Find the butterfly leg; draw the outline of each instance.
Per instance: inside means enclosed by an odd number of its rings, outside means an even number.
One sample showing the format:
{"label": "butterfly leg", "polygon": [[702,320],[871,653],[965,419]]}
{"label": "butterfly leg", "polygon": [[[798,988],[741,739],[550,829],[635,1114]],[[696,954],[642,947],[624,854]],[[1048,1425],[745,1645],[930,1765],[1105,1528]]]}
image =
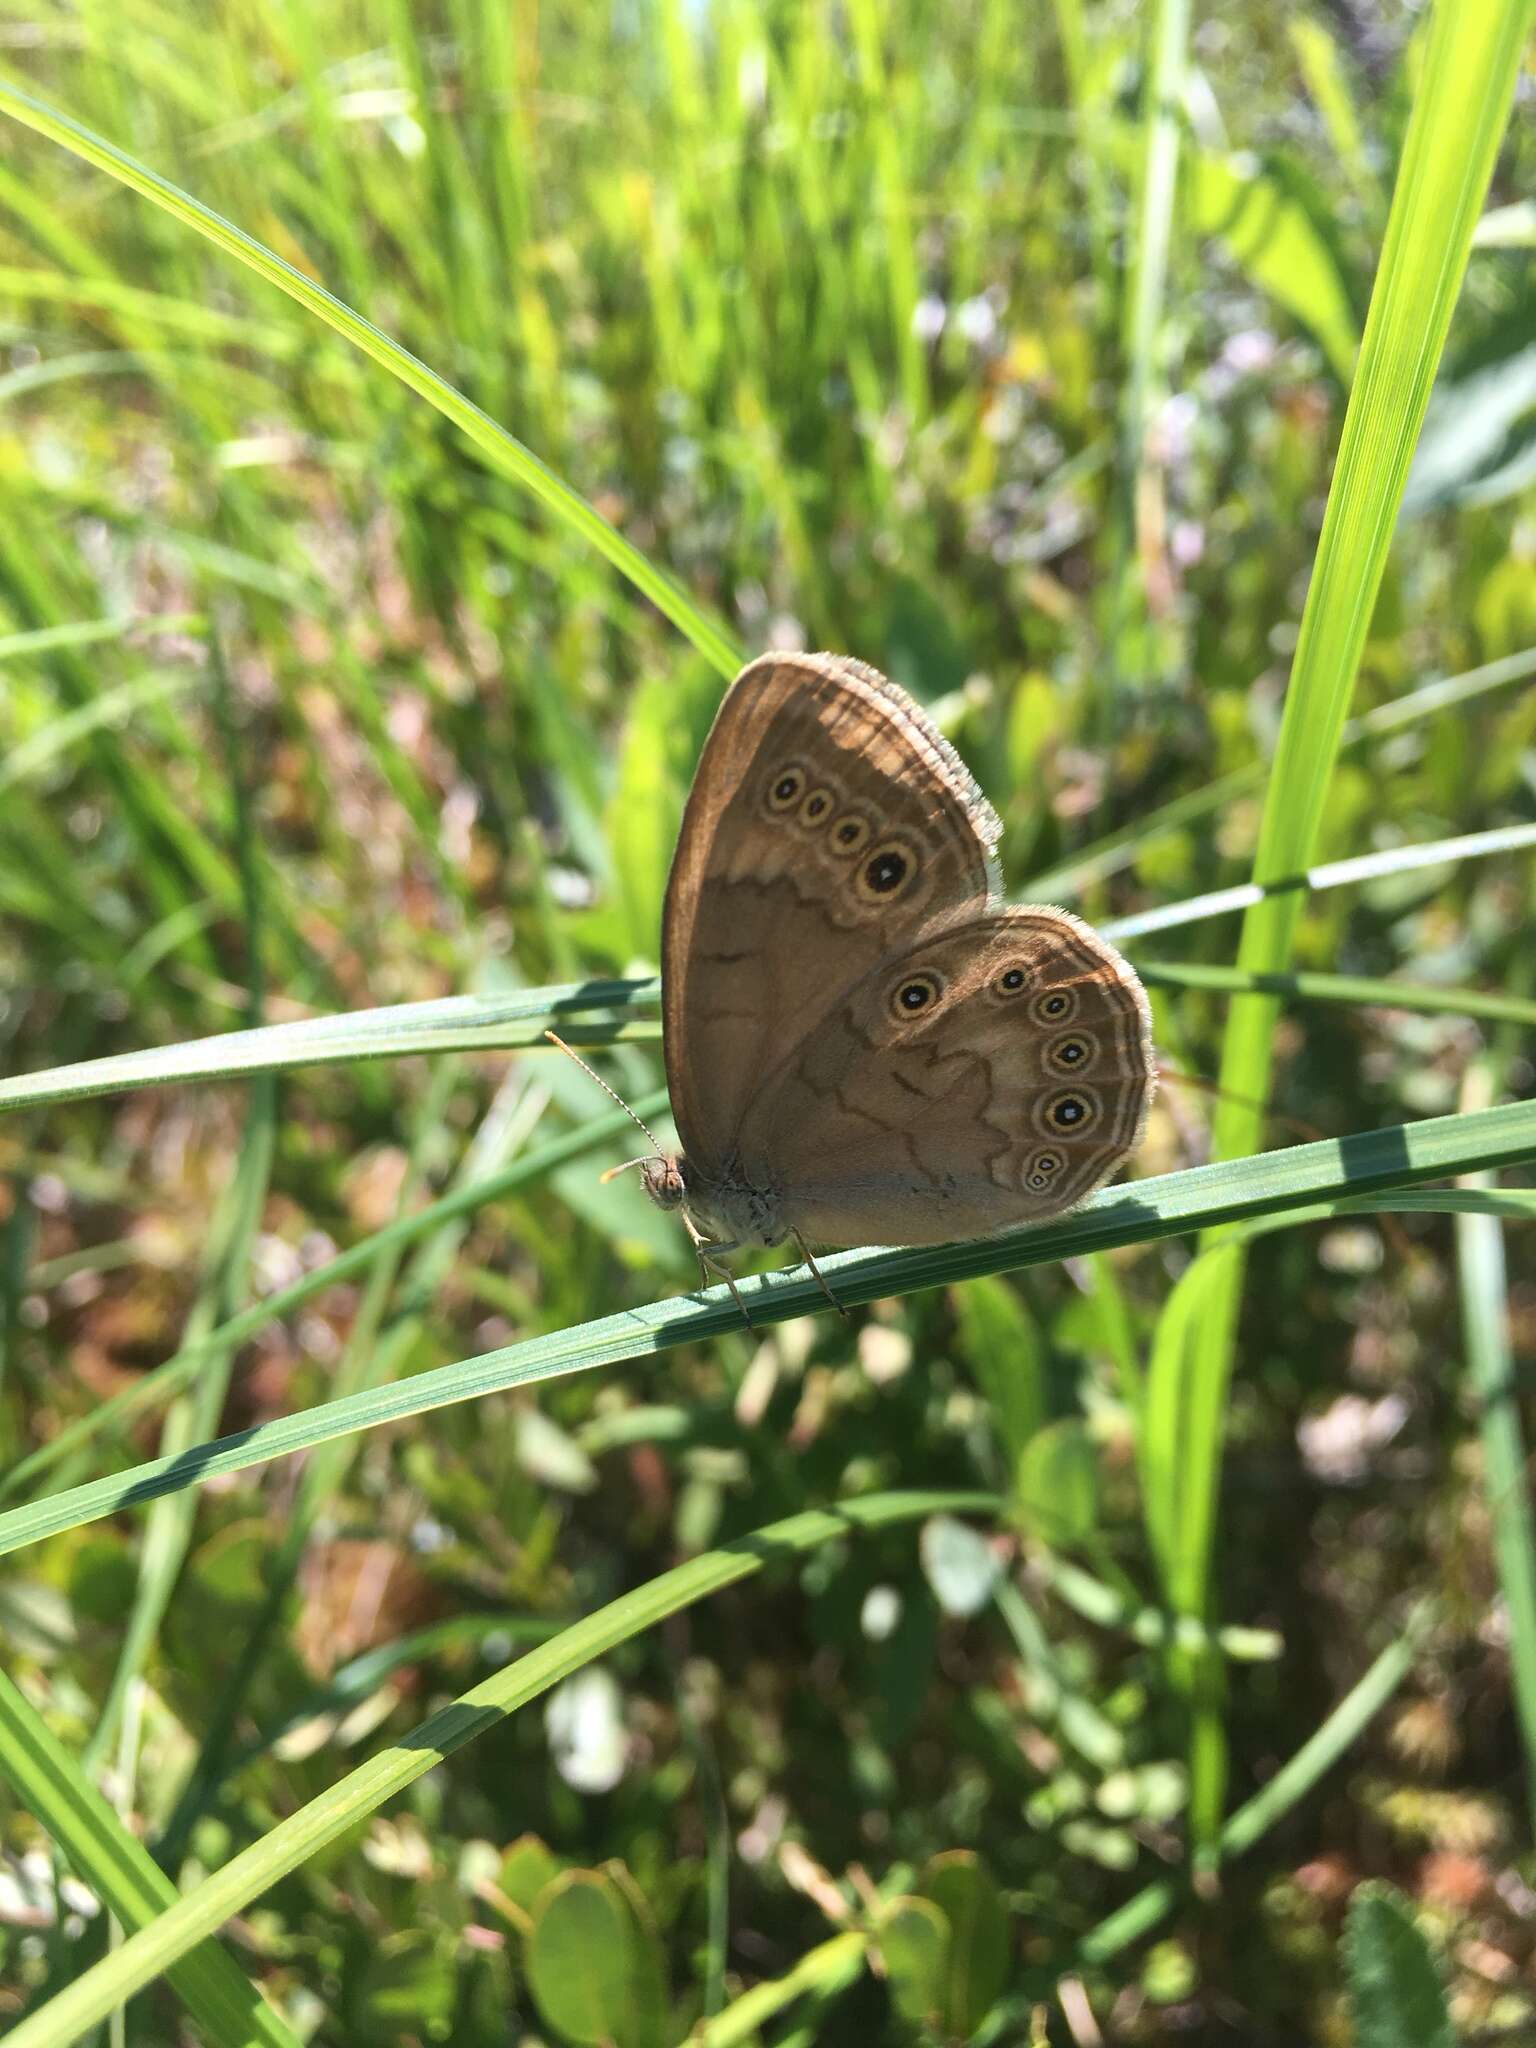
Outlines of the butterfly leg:
{"label": "butterfly leg", "polygon": [[849,1311],[836,1297],[813,1257],[804,1239],[799,1232],[791,1232],[792,1236],[804,1263],[814,1277],[830,1304],[845,1320],[849,1319]]}
{"label": "butterfly leg", "polygon": [[716,1277],[725,1282],[748,1328],[754,1327],[732,1273],[710,1255],[734,1250],[739,1247],[733,1242],[717,1243],[705,1239],[685,1214],[682,1219],[687,1229],[699,1260],[704,1285],[708,1287]]}

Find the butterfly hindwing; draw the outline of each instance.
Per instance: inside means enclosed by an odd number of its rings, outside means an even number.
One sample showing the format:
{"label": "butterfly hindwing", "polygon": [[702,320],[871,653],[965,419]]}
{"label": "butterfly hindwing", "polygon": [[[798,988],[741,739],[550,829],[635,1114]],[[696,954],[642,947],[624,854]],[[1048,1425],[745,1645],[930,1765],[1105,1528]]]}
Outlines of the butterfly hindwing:
{"label": "butterfly hindwing", "polygon": [[813,1241],[831,1244],[944,1242],[1062,1213],[1102,1184],[1140,1140],[1153,1087],[1150,1018],[1140,983],[1110,946],[1070,913],[1018,907],[960,920],[876,965],[762,1081],[740,1134],[740,1170],[744,1181],[777,1189],[785,1223]]}

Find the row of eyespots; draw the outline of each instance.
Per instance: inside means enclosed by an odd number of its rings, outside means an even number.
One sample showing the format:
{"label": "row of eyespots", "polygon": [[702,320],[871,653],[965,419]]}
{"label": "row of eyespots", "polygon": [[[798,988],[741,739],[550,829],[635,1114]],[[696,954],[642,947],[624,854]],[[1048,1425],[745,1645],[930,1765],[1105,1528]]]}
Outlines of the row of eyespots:
{"label": "row of eyespots", "polygon": [[[835,856],[852,860],[863,852],[874,834],[868,817],[853,809],[839,811],[836,791],[824,784],[811,785],[807,770],[797,762],[784,764],[769,780],[763,805],[769,817],[784,818],[793,813],[801,828],[817,832],[831,819],[828,843]],[[920,866],[915,849],[904,839],[890,838],[879,845],[859,869],[854,882],[858,894],[866,903],[887,903],[896,900],[915,880]]]}
{"label": "row of eyespots", "polygon": [[[1033,995],[1029,1007],[1033,1020],[1042,1026],[1061,1025],[1076,1016],[1080,1004],[1077,990],[1070,985],[1048,988]],[[993,976],[989,984],[989,993],[998,1000],[1016,999],[1029,993],[1031,978],[1026,965],[1014,961]]]}
{"label": "row of eyespots", "polygon": [[1048,1188],[1065,1163],[1063,1155],[1048,1148],[1041,1148],[1030,1158],[1024,1176],[1025,1183],[1032,1191],[1043,1192]]}

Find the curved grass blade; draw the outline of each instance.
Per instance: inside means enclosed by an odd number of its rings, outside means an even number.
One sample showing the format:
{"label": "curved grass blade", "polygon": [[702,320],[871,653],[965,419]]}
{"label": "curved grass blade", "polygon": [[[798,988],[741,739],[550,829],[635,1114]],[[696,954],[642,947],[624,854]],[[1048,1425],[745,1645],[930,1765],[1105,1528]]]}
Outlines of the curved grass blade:
{"label": "curved grass blade", "polygon": [[[1231,1814],[1220,1831],[1218,1852],[1222,1861],[1246,1852],[1337,1763],[1408,1675],[1431,1616],[1425,1606],[1411,1619],[1404,1633],[1379,1654],[1365,1674],[1286,1763],[1252,1797]],[[1186,1895],[1183,1885],[1162,1879],[1150,1885],[1092,1930],[1079,1945],[1078,1960],[1087,1965],[1102,1964],[1155,1927]]]}
{"label": "curved grass blade", "polygon": [[[177,1888],[125,1826],[7,1675],[0,1671],[0,1770],[22,1806],[56,1843],[77,1876],[92,1888],[127,1931],[151,1927],[177,1901]],[[168,1967],[171,1983],[216,2048],[299,2048],[298,2039],[210,1933]]]}
{"label": "curved grass blade", "polygon": [[[1521,824],[1430,842],[1416,843],[1302,869],[1262,883],[1254,881],[1107,922],[1101,928],[1105,935],[1122,942],[1238,910],[1252,911],[1290,905],[1298,913],[1305,894],[1413,870],[1536,847],[1536,825]],[[1248,972],[1281,971],[1285,963],[1245,960],[1240,953],[1239,967]],[[1266,997],[1256,999],[1277,1010],[1279,1004]],[[1253,1137],[1258,1140],[1257,1122],[1253,1122]]]}
{"label": "curved grass blade", "polygon": [[833,1508],[804,1511],[669,1570],[535,1648],[433,1715],[405,1740],[382,1751],[240,1853],[21,2023],[8,2036],[12,2048],[64,2048],[261,1894],[456,1751],[589,1662],[684,1607],[758,1572],[764,1565],[864,1531],[941,1513],[996,1515],[997,1497],[970,1491],[868,1495]]}
{"label": "curved grass blade", "polygon": [[[1222,776],[1141,816],[1135,823],[1084,848],[1068,860],[1027,882],[1021,896],[1040,901],[1079,895],[1084,889],[1132,865],[1142,850],[1160,838],[1215,813],[1230,802],[1263,788],[1273,771],[1273,761],[1265,758]],[[1398,731],[1492,691],[1536,675],[1536,649],[1526,649],[1455,676],[1437,679],[1348,721],[1340,735],[1340,752],[1367,739]]]}
{"label": "curved grass blade", "polygon": [[[200,1370],[210,1353],[242,1344],[272,1322],[293,1313],[309,1299],[372,1265],[377,1258],[409,1247],[445,1225],[547,1175],[562,1164],[633,1129],[628,1113],[616,1110],[584,1124],[491,1173],[487,1173],[373,1233],[319,1267],[220,1324],[59,1433],[0,1478],[0,1499],[7,1497],[105,1429],[113,1428],[170,1395]],[[637,1101],[635,1112],[647,1120],[666,1111],[667,1095],[660,1091]]]}
{"label": "curved grass blade", "polygon": [[[0,1080],[0,1111],[90,1097],[130,1087],[161,1085],[429,1052],[543,1049],[545,1025],[597,1009],[627,1010],[659,1001],[660,983],[649,979],[556,985],[499,997],[457,997],[314,1018],[129,1053]],[[1248,883],[1103,924],[1103,934],[1123,944],[1154,931],[1205,920],[1288,892],[1327,889],[1395,873],[1536,847],[1536,825],[1522,825],[1382,851],[1324,865],[1264,889]],[[562,1034],[577,1046],[660,1041],[660,1025],[649,1018],[562,1027]],[[1235,993],[1260,987],[1251,970],[1200,969],[1199,973],[1232,973]]]}
{"label": "curved grass blade", "polygon": [[[1410,465],[1512,98],[1532,9],[1530,0],[1473,8],[1438,0],[1433,10],[1307,598],[1261,823],[1252,883],[1263,895],[1245,915],[1237,965],[1245,971],[1272,974],[1288,967],[1304,898],[1291,882],[1310,867],[1356,674],[1382,579]],[[1264,993],[1235,1001],[1227,1019],[1213,1139],[1219,1157],[1253,1154],[1261,1143],[1279,998]],[[1225,1774],[1220,1707],[1197,1708],[1191,1736],[1191,1832],[1197,1861],[1209,1867],[1217,1854]],[[1218,1416],[1225,1406],[1242,1288],[1242,1258],[1233,1258],[1195,1334],[1194,1372]],[[1185,1501],[1215,1491],[1215,1463],[1191,1478]]]}
{"label": "curved grass blade", "polygon": [[[575,982],[500,996],[453,997],[312,1018],[124,1054],[0,1080],[0,1110],[82,1099],[123,1089],[291,1070],[316,1063],[337,1064],[426,1053],[545,1049],[544,1029],[568,1016],[599,1009],[626,1009],[659,999],[659,981]],[[560,1024],[572,1044],[606,1044],[632,1036],[654,1039],[660,1027],[625,1024],[596,1034]]]}
{"label": "curved grass blade", "polygon": [[1536,1000],[1494,992],[1309,972],[1263,973],[1197,963],[1138,961],[1136,970],[1148,986],[1185,987],[1225,993],[1270,993],[1289,999],[1428,1013],[1445,1013],[1496,1023],[1536,1026]]}
{"label": "curved grass blade", "polygon": [[600,553],[687,638],[724,677],[741,667],[741,653],[729,635],[541,460],[443,378],[344,303],[237,226],[65,114],[0,80],[0,109],[149,200],[272,283],[423,398],[460,430],[497,471],[523,487],[559,521]]}
{"label": "curved grass blade", "polygon": [[[948,1246],[848,1251],[820,1263],[839,1300],[848,1306],[972,1278],[1271,1215],[1329,1213],[1327,1205],[1536,1158],[1536,1103],[1519,1103],[1303,1145],[1240,1161],[1221,1162],[1106,1190],[1066,1219]],[[741,1331],[740,1313],[723,1285],[692,1296],[652,1303],[493,1351],[267,1423],[0,1514],[0,1554],[130,1506],[351,1433],[508,1388],[660,1353],[683,1343]],[[820,1286],[790,1270],[738,1282],[757,1325],[827,1309]]]}

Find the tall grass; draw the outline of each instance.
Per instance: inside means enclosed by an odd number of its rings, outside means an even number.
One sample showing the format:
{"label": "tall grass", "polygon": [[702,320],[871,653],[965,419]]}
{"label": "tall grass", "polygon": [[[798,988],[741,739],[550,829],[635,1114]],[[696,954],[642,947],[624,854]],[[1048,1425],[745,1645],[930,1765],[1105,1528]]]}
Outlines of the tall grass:
{"label": "tall grass", "polygon": [[[1248,1379],[1231,1452],[1295,1464],[1294,1426],[1330,1386],[1343,1326],[1396,1332],[1358,1247],[1388,1245],[1442,1329],[1459,1291],[1519,1712],[1532,1715],[1531,1548],[1500,1233],[1530,1222],[1532,1196],[1493,1177],[1536,1156],[1518,1049],[1471,1069],[1466,1020],[1529,1028],[1518,961],[1532,823],[1517,764],[1532,738],[1530,581],[1493,468],[1392,544],[1406,477],[1502,138],[1529,8],[1441,6],[1380,87],[1312,22],[1295,39],[1320,123],[1278,147],[1298,104],[1245,23],[1229,80],[1185,10],[848,9],[663,0],[624,17],[478,4],[186,16],[127,1],[43,20],[0,77],[0,293],[13,352],[0,429],[18,514],[0,530],[0,955],[2,1400],[7,1588],[67,1585],[72,1631],[0,1689],[0,1774],[128,1935],[8,1949],[20,2048],[80,2038],[162,1972],[209,2040],[376,2039],[391,2024],[478,2044],[522,2022],[510,1964],[542,1908],[512,1893],[525,1828],[638,1885],[675,1979],[664,2032],[722,2043],[780,2023],[885,2025],[882,1935],[935,1851],[976,1846],[1032,1929],[985,2023],[1001,2039],[1076,1970],[1105,2016],[1137,1976],[1127,1951],[1261,1845],[1417,1673],[1426,1691],[1479,1624],[1456,1598],[1384,1616],[1368,1662],[1339,1618],[1370,1577],[1213,1565],[1229,1386]],[[1137,1178],[1058,1223],[978,1244],[827,1260],[854,1332],[795,1271],[744,1281],[751,1332],[721,1288],[690,1297],[687,1249],[626,1182],[595,1188],[624,1124],[541,1040],[546,1022],[604,1054],[643,1116],[657,1114],[653,960],[666,860],[697,742],[738,652],[782,633],[855,649],[920,691],[1001,805],[1010,884],[1072,895],[1134,951],[1186,926],[1193,957],[1145,961],[1171,1063],[1221,1074],[1209,1165],[1197,1098],[1173,1092]],[[603,1657],[631,1689],[655,1767],[584,1803],[520,1709]],[[302,1663],[350,1533],[411,1592],[320,1691]],[[1294,2031],[1327,1966],[1273,1934],[1265,1997]],[[1477,364],[1494,359],[1520,286],[1490,269],[1466,287]],[[1244,1906],[1207,1917],[1212,1985],[1251,1981]],[[1224,136],[1202,93],[1255,80],[1255,131]],[[346,1947],[329,1858],[380,1932],[374,1955]],[[92,1782],[115,1744],[119,1803],[177,1873],[174,1887]],[[1260,1149],[1273,1085],[1307,1141]],[[1228,1812],[1229,1743],[1245,1773],[1290,1761]],[[1278,1690],[1231,1656],[1243,1641],[1285,1658]],[[1273,656],[1306,583],[1283,709]],[[1232,1593],[1283,1630],[1216,1627]],[[117,1739],[127,1701],[147,1701],[138,1749]],[[1450,1563],[1405,1531],[1416,1575]],[[1204,435],[1180,447],[1180,381]]]}

